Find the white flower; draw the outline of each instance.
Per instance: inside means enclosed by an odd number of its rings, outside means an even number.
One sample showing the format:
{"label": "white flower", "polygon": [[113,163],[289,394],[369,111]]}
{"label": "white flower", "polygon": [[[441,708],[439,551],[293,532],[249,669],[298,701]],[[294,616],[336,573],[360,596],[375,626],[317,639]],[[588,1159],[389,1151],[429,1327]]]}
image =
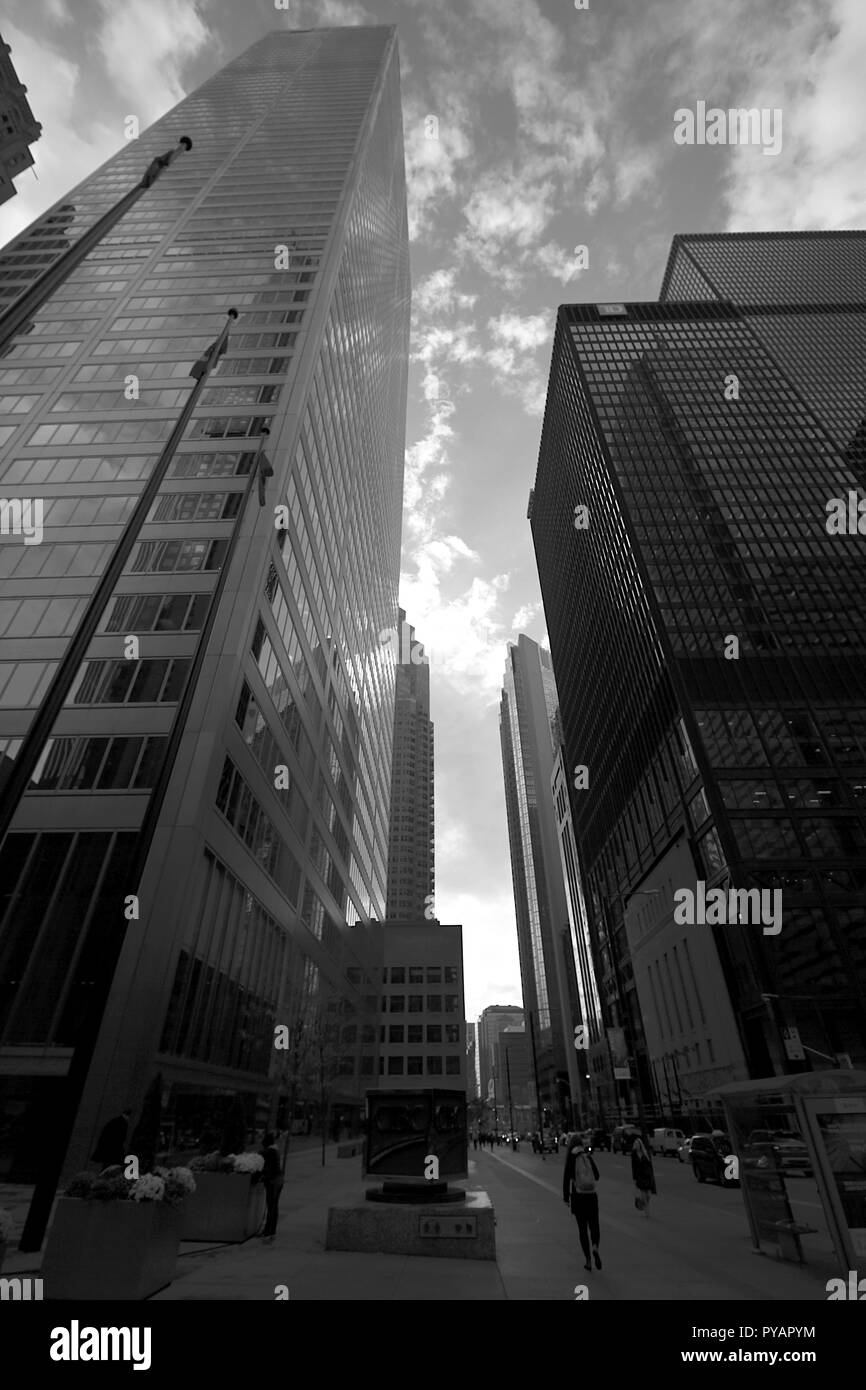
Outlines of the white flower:
{"label": "white flower", "polygon": [[244,1153],[233,1157],[234,1161],[233,1165],[235,1173],[248,1174],[256,1173],[262,1171],[264,1164],[264,1159],[262,1155],[255,1153]]}
{"label": "white flower", "polygon": [[143,1201],[163,1201],[165,1190],[165,1184],[162,1178],[152,1173],[141,1176],[133,1185],[130,1192],[131,1199],[138,1202]]}
{"label": "white flower", "polygon": [[176,1167],[168,1171],[167,1176],[171,1179],[188,1195],[194,1194],[196,1188],[196,1184],[192,1171],[186,1167]]}

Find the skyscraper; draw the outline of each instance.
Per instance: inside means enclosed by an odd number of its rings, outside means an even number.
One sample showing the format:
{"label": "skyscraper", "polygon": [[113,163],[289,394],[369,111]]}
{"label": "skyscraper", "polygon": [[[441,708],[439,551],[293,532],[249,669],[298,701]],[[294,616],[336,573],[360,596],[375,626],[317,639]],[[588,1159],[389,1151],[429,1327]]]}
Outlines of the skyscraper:
{"label": "skyscraper", "polygon": [[[164,1126],[178,1145],[214,1126],[235,1097],[250,1124],[287,1119],[274,1028],[316,1010],[340,1021],[333,1095],[347,1114],[375,1075],[381,942],[370,920],[384,917],[395,662],[378,635],[397,621],[409,311],[408,243],[396,32],[388,27],[274,33],[258,42],[107,163],[12,244],[2,262],[28,276],[26,250],[45,235],[56,260],[140,176],[146,163],[185,136],[193,143],[37,309],[3,356],[0,483],[6,497],[44,500],[43,543],[2,538],[0,745],[9,767],[26,754],[36,762],[1,849],[0,972],[6,1103],[15,1115],[5,1169],[32,1181],[49,1109],[77,1113],[65,1166],[82,1166],[101,1122],[127,1106],[137,1113],[148,1086],[162,1092]],[[176,451],[163,453],[176,419],[205,373],[207,382]],[[222,355],[204,353],[232,307],[239,312]],[[45,745],[32,747],[38,720],[62,693]],[[97,632],[82,645],[83,623],[97,603]],[[56,683],[76,663],[68,694]]]}
{"label": "skyscraper", "polygon": [[387,917],[408,922],[434,919],[434,733],[430,715],[430,684],[429,665],[421,644],[415,641],[415,629],[407,623],[404,610],[400,609],[396,636],[397,658],[394,714],[387,898]]}
{"label": "skyscraper", "polygon": [[[859,613],[866,537],[829,530],[830,500],[862,495],[860,357],[839,350],[863,333],[865,234],[684,238],[675,243],[661,304],[575,305],[559,311],[531,521],[561,705],[574,823],[609,1041],[624,1039],[612,1103],[692,1113],[706,1106],[706,1092],[726,1080],[827,1066],[837,1056],[866,1057],[866,922],[863,917],[866,759],[866,641]],[[713,914],[699,906],[712,889],[720,889]]]}
{"label": "skyscraper", "polygon": [[557,693],[549,653],[522,634],[515,645],[509,645],[500,710],[500,733],[523,997],[530,1037],[533,1029],[542,1106],[550,1107],[558,1122],[572,1123],[572,1105],[579,1102],[581,1082],[572,1040],[574,1026],[582,1021],[573,1014],[577,1006],[576,992],[568,989],[573,967],[569,915],[551,780],[561,738]]}
{"label": "skyscraper", "polygon": [[26,96],[27,88],[20,81],[11,58],[11,47],[0,38],[0,205],[15,196],[14,178],[36,162],[29,147],[41,137],[42,127],[35,119]]}
{"label": "skyscraper", "polygon": [[524,1027],[525,1016],[522,1008],[514,1006],[490,1006],[484,1009],[478,1021],[478,1045],[480,1080],[480,1099],[496,1108],[498,1119],[504,1119],[504,1080],[500,1080],[497,1065],[497,1051],[499,1035],[508,1027]]}

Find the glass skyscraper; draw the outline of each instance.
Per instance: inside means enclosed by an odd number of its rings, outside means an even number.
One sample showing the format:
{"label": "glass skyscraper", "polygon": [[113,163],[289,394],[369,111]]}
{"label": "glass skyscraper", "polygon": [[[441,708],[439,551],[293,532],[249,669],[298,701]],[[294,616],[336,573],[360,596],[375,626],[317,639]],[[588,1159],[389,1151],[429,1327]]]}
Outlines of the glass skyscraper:
{"label": "glass skyscraper", "polygon": [[[685,1113],[699,1110],[715,1083],[866,1058],[866,642],[862,620],[866,536],[830,533],[828,503],[863,495],[863,306],[866,301],[866,234],[843,233],[677,238],[659,304],[574,305],[560,309],[531,521],[561,705],[572,806],[606,1023],[623,1034],[628,1057],[610,1102]],[[747,917],[681,926],[674,916],[675,893],[758,889],[781,908],[779,926]]]}
{"label": "glass skyscraper", "polygon": [[387,892],[387,917],[396,921],[431,920],[435,917],[434,879],[434,730],[430,715],[430,668],[421,643],[415,641],[415,628],[407,623],[404,610],[400,609],[398,661],[396,669],[393,758]]}
{"label": "glass skyscraper", "polygon": [[563,872],[552,780],[561,738],[557,691],[549,653],[524,635],[509,647],[500,706],[500,735],[523,999],[530,1039],[534,1028],[535,1057],[542,1105],[549,1108],[556,1123],[571,1124],[581,1089],[572,1029],[581,1022],[566,885]]}
{"label": "glass skyscraper", "polygon": [[[112,226],[7,344],[0,368],[0,493],[44,505],[42,543],[9,533],[0,537],[0,749],[6,774],[28,748],[28,731],[52,694],[94,595],[106,600],[56,718],[37,759],[0,851],[0,1041],[4,1054],[0,1178],[35,1180],[47,1115],[74,1100],[77,1113],[65,1168],[82,1167],[101,1123],[161,1085],[163,1124],[173,1146],[192,1143],[240,1101],[248,1124],[291,1121],[275,1063],[274,1028],[309,1007],[339,1019],[334,1101],[349,1111],[375,1076],[381,943],[370,923],[385,916],[395,657],[379,636],[397,623],[410,290],[398,51],[393,27],[276,32],[257,42],[45,214],[0,256],[0,285],[13,300],[135,184],[149,161],[187,137],[193,146]],[[239,315],[140,526],[135,512],[190,390],[191,367],[224,326],[230,307]],[[125,564],[115,562],[129,526],[138,526]]]}

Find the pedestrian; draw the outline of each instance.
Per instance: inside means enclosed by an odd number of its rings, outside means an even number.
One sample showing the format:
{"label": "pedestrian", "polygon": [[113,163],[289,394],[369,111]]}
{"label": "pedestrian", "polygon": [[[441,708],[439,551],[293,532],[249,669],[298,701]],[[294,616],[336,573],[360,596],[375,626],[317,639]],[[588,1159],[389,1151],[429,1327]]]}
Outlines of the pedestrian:
{"label": "pedestrian", "polygon": [[568,1203],[577,1223],[581,1248],[584,1254],[586,1271],[592,1269],[590,1253],[598,1270],[602,1268],[599,1251],[600,1235],[598,1199],[594,1184],[599,1180],[599,1173],[595,1163],[580,1137],[575,1135],[568,1145],[563,1177],[563,1200]]}
{"label": "pedestrian", "polygon": [[103,1128],[92,1156],[92,1161],[99,1164],[101,1169],[124,1164],[126,1139],[132,1112],[127,1108],[121,1115],[109,1120]]}
{"label": "pedestrian", "polygon": [[266,1218],[263,1234],[263,1242],[272,1243],[275,1237],[278,1215],[279,1199],[283,1184],[283,1176],[279,1153],[276,1147],[274,1134],[269,1132],[264,1135],[261,1153],[264,1160],[264,1167],[261,1175],[265,1190],[266,1204]]}
{"label": "pedestrian", "polygon": [[638,1134],[634,1139],[631,1152],[632,1175],[638,1195],[635,1199],[635,1205],[648,1218],[651,1195],[656,1193],[656,1186],[652,1161],[642,1137]]}
{"label": "pedestrian", "polygon": [[478,1140],[477,1133],[473,1133],[473,1149],[477,1152],[478,1144]]}

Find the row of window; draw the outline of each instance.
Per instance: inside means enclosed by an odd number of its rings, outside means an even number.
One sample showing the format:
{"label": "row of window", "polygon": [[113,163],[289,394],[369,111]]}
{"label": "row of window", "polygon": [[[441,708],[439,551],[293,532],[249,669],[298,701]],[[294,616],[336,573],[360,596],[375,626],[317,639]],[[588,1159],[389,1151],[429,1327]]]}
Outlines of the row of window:
{"label": "row of window", "polygon": [[391,995],[382,1000],[382,1012],[396,1013],[415,1012],[440,1013],[459,1013],[459,996],[450,994],[437,994],[426,994],[426,1007],[425,996],[420,994],[400,995]]}
{"label": "row of window", "polygon": [[461,1059],[459,1055],[433,1056],[407,1055],[405,1059],[401,1056],[379,1057],[379,1074],[392,1076],[413,1075],[420,1075],[424,1073],[426,1059],[426,1074],[432,1076],[443,1075],[443,1060],[444,1062],[444,1075],[459,1075],[461,1071]]}
{"label": "row of window", "polygon": [[283,841],[273,823],[264,811],[230,758],[226,757],[216,796],[216,806],[252,854],[294,905],[297,904],[300,882],[300,872],[296,859]]}
{"label": "row of window", "polygon": [[383,982],[394,984],[420,984],[425,983],[425,978],[427,984],[454,984],[458,983],[459,974],[457,966],[430,966],[426,967],[420,966],[393,966],[384,970]]}
{"label": "row of window", "polygon": [[[424,1025],[412,1024],[406,1025],[380,1025],[380,1041],[384,1044],[401,1044],[405,1041],[410,1045],[424,1044]],[[428,1044],[456,1044],[460,1042],[460,1024],[444,1024],[444,1039],[443,1035],[443,1024],[427,1024],[426,1029],[426,1040]]]}
{"label": "row of window", "polygon": [[33,773],[32,790],[38,791],[145,790],[153,787],[161,765],[167,740],[163,737],[145,737],[88,738],[66,737],[49,739]]}
{"label": "row of window", "polygon": [[88,661],[83,664],[72,685],[66,703],[78,705],[160,703],[176,703],[180,698],[190,666],[189,659],[148,659],[150,660]]}

